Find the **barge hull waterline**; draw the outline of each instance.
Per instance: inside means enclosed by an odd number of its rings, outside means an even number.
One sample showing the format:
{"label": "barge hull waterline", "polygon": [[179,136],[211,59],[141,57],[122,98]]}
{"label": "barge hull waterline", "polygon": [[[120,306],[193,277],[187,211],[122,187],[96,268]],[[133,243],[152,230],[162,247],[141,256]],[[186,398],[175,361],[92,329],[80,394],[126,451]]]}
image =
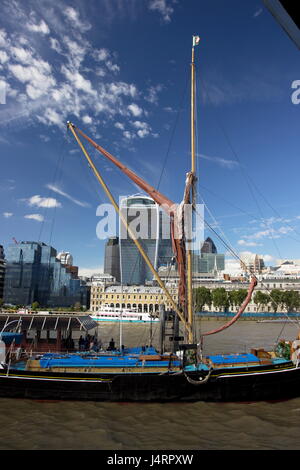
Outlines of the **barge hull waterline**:
{"label": "barge hull waterline", "polygon": [[281,369],[267,368],[263,371],[254,367],[254,369],[229,371],[225,369],[214,370],[208,380],[204,384],[205,376],[199,372],[185,373],[166,373],[162,374],[145,372],[128,374],[114,373],[89,374],[85,373],[61,373],[22,371],[15,369],[10,370],[8,375],[4,369],[0,374],[0,396],[7,398],[16,398],[46,400],[101,401],[120,402],[176,402],[184,401],[241,402],[283,400],[298,397],[300,393],[300,368],[293,367]]}

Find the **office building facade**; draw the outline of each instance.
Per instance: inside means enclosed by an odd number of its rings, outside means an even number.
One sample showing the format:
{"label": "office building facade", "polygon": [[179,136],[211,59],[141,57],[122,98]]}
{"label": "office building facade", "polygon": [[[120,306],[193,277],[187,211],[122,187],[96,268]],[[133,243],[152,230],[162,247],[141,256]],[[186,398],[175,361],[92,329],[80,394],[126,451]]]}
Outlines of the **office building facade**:
{"label": "office building facade", "polygon": [[69,270],[68,266],[64,266],[57,257],[57,251],[52,247],[40,242],[21,242],[8,247],[6,261],[6,274],[4,288],[4,300],[5,304],[29,306],[34,302],[38,302],[40,306],[47,307],[70,307],[77,303],[86,306],[87,302],[86,286]]}
{"label": "office building facade", "polygon": [[109,274],[115,278],[117,282],[120,282],[121,277],[120,272],[120,256],[119,237],[110,237],[106,243],[105,247],[104,268],[104,273]]}
{"label": "office building facade", "polygon": [[194,254],[193,259],[193,271],[197,273],[205,273],[210,274],[214,273],[215,274],[225,269],[225,255],[217,253],[217,249],[212,239],[209,236],[203,243],[199,254]]}
{"label": "office building facade", "polygon": [[[172,257],[172,251],[169,226],[170,222],[169,219],[162,211],[152,198],[142,195],[134,195],[121,199],[120,208],[130,227],[134,232],[136,237],[146,253],[155,269],[157,269],[162,265],[171,263]],[[120,267],[121,281],[122,285],[142,285],[153,280],[153,274],[124,226],[120,221],[119,226]]]}

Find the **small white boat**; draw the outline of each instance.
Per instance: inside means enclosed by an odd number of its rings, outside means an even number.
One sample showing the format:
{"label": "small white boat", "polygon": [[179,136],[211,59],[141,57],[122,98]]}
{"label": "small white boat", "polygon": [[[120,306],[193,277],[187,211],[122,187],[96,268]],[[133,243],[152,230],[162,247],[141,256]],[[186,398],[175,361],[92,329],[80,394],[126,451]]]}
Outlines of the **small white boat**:
{"label": "small white boat", "polygon": [[89,316],[96,321],[105,321],[109,322],[116,321],[141,323],[146,322],[158,322],[159,318],[155,314],[144,312],[139,312],[135,309],[131,309],[112,307],[105,305],[101,309],[94,313]]}

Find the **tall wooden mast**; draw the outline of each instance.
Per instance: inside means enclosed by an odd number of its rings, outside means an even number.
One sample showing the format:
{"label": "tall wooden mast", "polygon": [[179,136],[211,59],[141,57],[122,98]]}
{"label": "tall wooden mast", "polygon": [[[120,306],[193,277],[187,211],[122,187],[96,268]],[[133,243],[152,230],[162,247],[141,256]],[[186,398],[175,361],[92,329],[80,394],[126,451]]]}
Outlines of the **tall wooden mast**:
{"label": "tall wooden mast", "polygon": [[[199,40],[199,36],[193,36],[192,54],[191,67],[191,172],[194,177],[195,175],[195,71],[194,50],[194,46],[198,44]],[[193,269],[191,244],[192,243],[188,242],[187,257],[187,295],[188,299],[187,306],[188,322],[191,326],[193,323],[193,298],[192,275],[192,267]],[[188,334],[188,343],[194,343],[193,331],[192,327]],[[190,220],[191,226],[190,228],[192,229],[192,220]],[[190,237],[192,233],[192,230],[190,230]],[[192,190],[193,193],[193,187]]]}

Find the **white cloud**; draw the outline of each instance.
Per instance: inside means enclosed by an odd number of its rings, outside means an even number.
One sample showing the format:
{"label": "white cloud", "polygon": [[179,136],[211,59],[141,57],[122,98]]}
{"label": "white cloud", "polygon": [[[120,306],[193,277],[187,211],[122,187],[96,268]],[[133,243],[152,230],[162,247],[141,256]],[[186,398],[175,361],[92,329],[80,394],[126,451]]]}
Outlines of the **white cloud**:
{"label": "white cloud", "polygon": [[46,187],[56,193],[70,200],[76,204],[82,207],[89,207],[90,205],[90,204],[78,200],[74,198],[73,197],[56,186],[51,184],[47,184]]}
{"label": "white cloud", "polygon": [[92,118],[90,116],[86,115],[82,117],[82,119],[85,124],[89,124],[92,123]]}
{"label": "white cloud", "polygon": [[137,129],[138,129],[137,134],[140,138],[143,138],[149,135],[151,130],[151,128],[148,123],[139,121],[135,121],[131,124]]}
{"label": "white cloud", "polygon": [[116,74],[117,73],[120,71],[120,67],[116,64],[115,65],[112,61],[108,60],[106,63],[107,68],[112,72]]}
{"label": "white cloud", "polygon": [[58,53],[60,54],[62,53],[62,49],[60,44],[58,40],[54,38],[50,37],[50,47]]}
{"label": "white cloud", "polygon": [[163,20],[167,23],[171,21],[171,16],[174,10],[167,2],[167,0],[151,0],[149,4],[149,9],[154,11],[158,11],[162,16]]}
{"label": "white cloud", "polygon": [[93,55],[94,59],[100,61],[104,61],[108,59],[110,55],[108,49],[102,48],[100,49],[98,49],[94,50]]}
{"label": "white cloud", "polygon": [[259,240],[263,238],[268,238],[272,239],[279,238],[283,235],[285,235],[289,233],[294,230],[291,227],[287,226],[282,226],[276,229],[272,228],[265,229],[267,230],[258,231],[250,235],[246,235],[242,238],[249,240]]}
{"label": "white cloud", "polygon": [[[108,90],[106,90],[114,96],[118,96],[122,95],[127,96],[134,98],[137,94],[137,90],[136,86],[132,84],[128,84],[124,82],[113,82],[108,85]],[[133,104],[132,106],[136,106],[138,107],[139,106]]]}
{"label": "white cloud", "polygon": [[237,161],[225,159],[225,158],[209,156],[208,155],[200,154],[201,155],[197,155],[197,157],[211,161],[218,164],[223,167],[229,169],[233,169],[237,167],[239,165]]}
{"label": "white cloud", "polygon": [[274,261],[274,257],[272,255],[268,255],[268,254],[266,255],[262,255],[263,260],[266,262],[272,262]]}
{"label": "white cloud", "polygon": [[145,122],[139,121],[135,121],[131,124],[138,129],[144,129],[142,130],[149,129],[149,125]]}
{"label": "white cloud", "polygon": [[237,241],[238,245],[243,246],[250,246],[248,247],[255,246],[260,246],[262,245],[255,242],[248,241],[241,239]]}
{"label": "white cloud", "polygon": [[35,220],[39,222],[43,222],[44,221],[44,217],[40,214],[27,214],[29,215],[25,215],[24,218],[29,219]]}
{"label": "white cloud", "polygon": [[80,267],[79,270],[79,276],[91,277],[93,275],[103,273],[103,266],[99,266],[99,267],[92,268],[88,268]]}
{"label": "white cloud", "polygon": [[163,108],[164,110],[164,111],[172,113],[173,113],[177,112],[171,107],[167,107]]}
{"label": "white cloud", "polygon": [[9,57],[8,56],[6,52],[1,50],[0,51],[0,63],[4,64],[5,63],[7,62]]}
{"label": "white cloud", "polygon": [[48,25],[46,24],[44,20],[41,20],[40,24],[36,24],[30,23],[27,24],[27,29],[29,29],[31,31],[41,33],[45,35],[49,34],[50,32]]}
{"label": "white cloud", "polygon": [[63,74],[64,74],[69,81],[72,82],[75,87],[79,90],[81,90],[92,95],[95,95],[96,93],[91,84],[90,80],[86,79],[77,71],[73,71],[69,69],[65,66],[63,65],[61,69]]}
{"label": "white cloud", "polygon": [[[21,24],[21,31],[27,31],[27,35],[8,33],[0,28],[0,55],[1,73],[5,74],[6,95],[11,98],[5,108],[0,108],[0,119],[3,126],[17,120],[19,125],[32,125],[41,123],[47,126],[57,126],[61,129],[65,128],[65,123],[72,115],[88,124],[97,122],[99,114],[105,114],[103,121],[104,126],[125,122],[125,118],[133,117],[137,119],[147,116],[147,111],[135,103],[138,99],[147,99],[154,102],[159,88],[151,86],[146,95],[139,91],[135,84],[105,78],[119,72],[120,68],[116,54],[105,48],[93,49],[92,45],[83,33],[90,27],[79,14],[80,10],[74,7],[55,3],[51,8],[45,7],[43,11],[43,21],[33,13],[28,14],[28,9],[23,2],[7,2],[6,13],[12,14],[15,6],[16,11],[12,19],[17,32],[17,23]],[[136,132],[128,131],[136,137],[144,137],[147,133],[146,128],[136,128]],[[49,52],[55,56],[55,62],[45,60]],[[32,32],[40,33],[37,42],[37,34],[28,34],[28,24]],[[124,123],[121,131],[127,130]],[[51,33],[45,36],[48,28]],[[39,130],[38,135],[43,133]]]}
{"label": "white cloud", "polygon": [[37,116],[38,120],[44,124],[49,125],[56,125],[61,127],[65,127],[64,124],[63,120],[63,116],[59,115],[58,112],[53,109],[50,108],[46,110],[43,116]]}
{"label": "white cloud", "polygon": [[132,113],[133,116],[138,117],[142,115],[143,114],[143,110],[136,104],[133,103],[128,106],[128,110]]}
{"label": "white cloud", "polygon": [[125,125],[119,122],[116,122],[114,125],[115,127],[119,129],[124,130],[125,127],[123,126]]}
{"label": "white cloud", "polygon": [[245,260],[253,258],[256,254],[266,262],[269,262],[274,260],[274,257],[268,254],[262,254],[254,253],[250,251],[244,251],[239,253],[239,257],[243,260]]}
{"label": "white cloud", "polygon": [[35,206],[39,207],[48,208],[61,207],[61,203],[54,198],[48,198],[42,197],[38,195],[35,195],[27,199],[24,200],[31,206]]}
{"label": "white cloud", "polygon": [[27,65],[30,63],[32,63],[33,58],[32,51],[25,49],[22,47],[11,47],[11,49],[10,50],[15,60],[16,60],[26,65]]}
{"label": "white cloud", "polygon": [[242,270],[240,264],[240,262],[233,259],[225,259],[225,266],[224,273],[234,276],[237,276],[242,274]]}
{"label": "white cloud", "polygon": [[151,86],[148,91],[148,93],[145,97],[145,100],[153,104],[158,104],[158,93],[162,91],[163,87],[163,86],[159,84],[155,86]]}
{"label": "white cloud", "polygon": [[15,78],[22,83],[26,84],[26,92],[29,97],[34,100],[38,99],[57,83],[51,73],[51,67],[49,63],[40,59],[36,59],[32,56],[31,52],[22,48],[13,48],[12,51],[16,58],[21,62],[30,65],[13,64],[9,64],[8,68]]}
{"label": "white cloud", "polygon": [[64,45],[66,45],[68,49],[68,53],[67,56],[70,63],[74,67],[78,70],[78,69],[85,57],[87,53],[89,48],[89,44],[82,40],[80,43],[76,41],[73,40],[67,36],[66,35],[63,39]]}
{"label": "white cloud", "polygon": [[262,10],[264,9],[260,8],[257,10],[256,11],[253,16],[254,18],[259,16],[264,11]]}
{"label": "white cloud", "polygon": [[130,140],[135,138],[135,134],[134,134],[129,131],[124,131],[123,134],[126,139]]}
{"label": "white cloud", "polygon": [[137,131],[137,135],[141,138],[143,138],[149,135],[149,130],[147,129],[141,129]]}
{"label": "white cloud", "polygon": [[85,32],[91,29],[91,24],[86,21],[82,21],[79,16],[79,13],[72,7],[67,7],[64,12],[63,12],[70,24],[75,28],[79,29],[80,32]]}
{"label": "white cloud", "polygon": [[9,218],[14,215],[12,214],[14,213],[8,212],[4,212],[3,215],[5,218]]}
{"label": "white cloud", "polygon": [[6,46],[7,42],[7,34],[5,30],[0,29],[0,46],[2,47]]}
{"label": "white cloud", "polygon": [[[120,71],[120,67],[112,61],[111,56],[111,54],[109,50],[105,48],[100,48],[102,49],[97,49],[93,51],[92,55],[95,60],[99,62],[103,62],[109,71],[115,73],[115,74],[119,72]],[[101,70],[101,74],[105,73],[102,68]]]}

